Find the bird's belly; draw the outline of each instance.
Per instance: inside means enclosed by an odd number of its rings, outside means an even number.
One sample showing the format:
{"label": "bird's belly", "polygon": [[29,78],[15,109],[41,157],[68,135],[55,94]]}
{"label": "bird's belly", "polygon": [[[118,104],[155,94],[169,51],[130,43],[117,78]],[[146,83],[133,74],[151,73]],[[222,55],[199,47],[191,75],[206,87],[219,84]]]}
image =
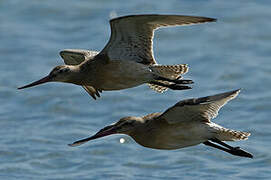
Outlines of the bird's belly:
{"label": "bird's belly", "polygon": [[120,80],[116,79],[117,80],[106,81],[100,86],[102,90],[109,91],[114,90],[118,90],[130,88],[138,86],[144,83],[145,82],[140,81],[136,81],[130,82],[130,79],[126,81],[125,79]]}
{"label": "bird's belly", "polygon": [[204,141],[200,138],[189,138],[188,136],[184,136],[180,135],[178,137],[176,136],[169,136],[165,138],[161,138],[154,143],[153,143],[151,148],[160,149],[171,150],[178,149],[182,148],[196,145],[201,143]]}
{"label": "bird's belly", "polygon": [[211,137],[211,135],[208,129],[208,126],[198,123],[185,123],[181,125],[174,125],[164,128],[160,128],[159,131],[155,132],[148,132],[148,134],[146,134],[145,138],[149,139],[149,141],[140,141],[144,143],[145,144],[143,144],[136,140],[138,143],[146,147],[157,149],[161,149],[170,150],[182,148],[199,144],[207,140]]}
{"label": "bird's belly", "polygon": [[100,79],[99,89],[100,88],[104,90],[117,90],[129,88],[141,85],[142,84],[151,81],[153,77],[153,75],[150,69],[145,65],[133,62],[119,61],[112,61],[112,62],[106,65],[105,64],[104,71],[100,74],[104,75],[98,79]]}

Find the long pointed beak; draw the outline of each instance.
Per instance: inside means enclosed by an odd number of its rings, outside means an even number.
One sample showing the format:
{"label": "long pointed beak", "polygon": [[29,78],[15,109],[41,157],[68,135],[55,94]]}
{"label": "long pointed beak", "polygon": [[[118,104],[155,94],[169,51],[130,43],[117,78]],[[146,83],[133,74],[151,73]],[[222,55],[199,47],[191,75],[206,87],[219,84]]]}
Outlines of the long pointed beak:
{"label": "long pointed beak", "polygon": [[49,75],[39,80],[24,86],[17,88],[18,89],[22,89],[27,88],[41,84],[46,83],[51,81],[51,79]]}
{"label": "long pointed beak", "polygon": [[106,136],[118,133],[116,131],[116,127],[113,125],[109,125],[102,129],[94,135],[87,138],[76,141],[71,144],[67,144],[70,146],[75,147],[73,146],[78,146],[87,142],[91,140],[92,140]]}

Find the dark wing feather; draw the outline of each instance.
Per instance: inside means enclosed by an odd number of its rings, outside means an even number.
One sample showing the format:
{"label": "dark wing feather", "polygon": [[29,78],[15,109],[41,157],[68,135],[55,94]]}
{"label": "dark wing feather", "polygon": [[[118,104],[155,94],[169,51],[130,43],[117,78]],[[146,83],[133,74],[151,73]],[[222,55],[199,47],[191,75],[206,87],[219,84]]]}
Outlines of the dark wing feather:
{"label": "dark wing feather", "polygon": [[220,108],[224,106],[227,102],[233,99],[239,94],[240,90],[239,89],[237,90],[223,93],[205,97],[185,100],[179,102],[172,107],[166,110],[161,116],[163,118],[170,124],[179,123],[181,122],[200,121],[210,122],[210,120],[216,117]]}
{"label": "dark wing feather", "polygon": [[111,32],[111,36],[109,41],[105,47],[101,52],[101,54],[107,54],[110,60],[129,60],[148,65],[151,64],[155,64],[156,62],[153,56],[153,31],[159,27],[168,26],[178,26],[195,24],[209,22],[216,20],[212,18],[192,16],[174,15],[161,15],[151,14],[149,15],[134,15],[121,17],[110,20]]}

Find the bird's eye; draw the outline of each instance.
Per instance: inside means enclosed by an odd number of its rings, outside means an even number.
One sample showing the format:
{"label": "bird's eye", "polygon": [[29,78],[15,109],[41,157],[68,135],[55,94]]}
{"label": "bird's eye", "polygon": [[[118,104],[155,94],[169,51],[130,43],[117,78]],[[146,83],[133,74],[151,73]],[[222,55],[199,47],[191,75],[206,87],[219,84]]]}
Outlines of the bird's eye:
{"label": "bird's eye", "polygon": [[134,125],[134,122],[133,121],[129,121],[124,124],[125,126],[129,126]]}
{"label": "bird's eye", "polygon": [[68,72],[70,70],[67,68],[63,69],[61,69],[60,68],[59,73]]}

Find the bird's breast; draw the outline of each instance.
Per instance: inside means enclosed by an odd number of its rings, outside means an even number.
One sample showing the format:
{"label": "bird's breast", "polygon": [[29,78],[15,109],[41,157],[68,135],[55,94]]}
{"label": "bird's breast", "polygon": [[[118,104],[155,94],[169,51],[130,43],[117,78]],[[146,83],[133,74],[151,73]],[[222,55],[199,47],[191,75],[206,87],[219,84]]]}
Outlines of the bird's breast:
{"label": "bird's breast", "polygon": [[138,143],[143,146],[156,149],[164,149],[169,150],[182,148],[199,144],[205,141],[210,137],[210,133],[208,130],[208,126],[198,123],[183,123],[183,124],[163,126],[142,131],[139,130],[139,132],[133,134],[133,139]]}
{"label": "bird's breast", "polygon": [[129,88],[137,86],[147,82],[151,81],[153,77],[153,75],[151,71],[148,66],[134,62],[130,61],[113,60],[115,61],[111,61],[107,64],[97,71],[98,72],[97,77],[97,81],[98,87],[104,90],[117,90]]}

